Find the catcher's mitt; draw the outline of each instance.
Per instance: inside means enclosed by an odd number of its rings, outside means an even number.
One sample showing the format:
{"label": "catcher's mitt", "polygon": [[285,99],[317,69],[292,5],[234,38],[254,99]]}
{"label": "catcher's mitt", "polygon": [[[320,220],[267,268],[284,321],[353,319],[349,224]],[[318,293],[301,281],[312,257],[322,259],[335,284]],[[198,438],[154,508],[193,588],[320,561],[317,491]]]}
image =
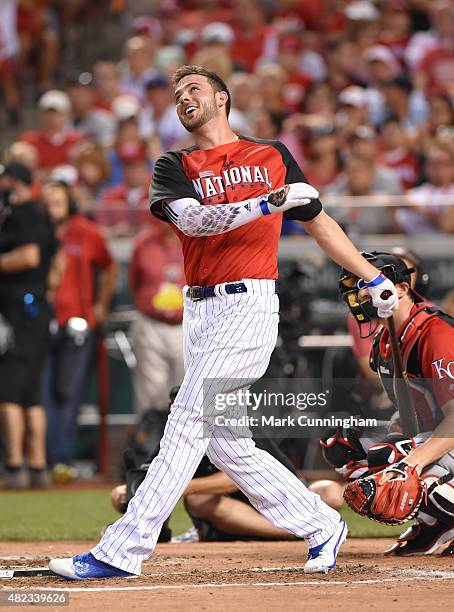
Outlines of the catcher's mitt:
{"label": "catcher's mitt", "polygon": [[[347,485],[344,494],[344,499],[354,511],[369,518],[388,525],[401,524],[412,518],[417,512],[426,492],[426,484],[420,478],[415,467],[402,462],[393,465],[373,475],[359,479]],[[393,478],[381,484],[380,482],[384,475],[392,473]]]}

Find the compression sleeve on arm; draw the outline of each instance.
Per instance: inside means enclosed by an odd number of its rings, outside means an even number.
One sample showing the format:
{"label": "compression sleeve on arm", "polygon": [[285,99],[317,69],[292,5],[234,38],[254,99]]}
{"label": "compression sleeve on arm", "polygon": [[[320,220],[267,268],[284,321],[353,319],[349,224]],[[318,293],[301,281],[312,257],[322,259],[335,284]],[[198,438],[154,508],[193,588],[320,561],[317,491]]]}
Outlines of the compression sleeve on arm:
{"label": "compression sleeve on arm", "polygon": [[191,198],[183,198],[171,201],[166,201],[163,206],[163,211],[170,221],[180,229],[185,235],[195,237],[202,237],[222,234],[233,230],[241,226],[258,219],[269,212],[268,206],[261,207],[260,198],[254,198],[233,204],[222,204],[209,206],[201,204],[198,200]]}

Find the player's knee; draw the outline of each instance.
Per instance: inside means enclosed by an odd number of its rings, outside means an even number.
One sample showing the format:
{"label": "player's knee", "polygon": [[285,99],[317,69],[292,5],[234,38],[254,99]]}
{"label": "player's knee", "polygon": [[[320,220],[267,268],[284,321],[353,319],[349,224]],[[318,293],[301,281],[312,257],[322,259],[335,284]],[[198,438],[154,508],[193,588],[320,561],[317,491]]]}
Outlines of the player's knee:
{"label": "player's knee", "polygon": [[209,519],[213,514],[221,496],[215,495],[189,494],[184,499],[184,504],[187,511],[190,515],[196,518]]}
{"label": "player's knee", "polygon": [[309,490],[314,493],[319,495],[324,502],[331,507],[337,510],[341,508],[343,504],[343,485],[337,482],[329,480],[321,480],[313,483],[309,486]]}
{"label": "player's knee", "polygon": [[216,501],[211,506],[211,511],[210,515],[211,519],[215,521],[219,524],[227,520],[231,517],[232,511],[232,504],[235,503],[241,504],[243,502],[236,502],[227,496],[222,496],[220,495]]}
{"label": "player's knee", "polygon": [[126,485],[122,484],[115,487],[111,492],[111,502],[114,509],[121,513],[124,513],[127,507],[127,496]]}

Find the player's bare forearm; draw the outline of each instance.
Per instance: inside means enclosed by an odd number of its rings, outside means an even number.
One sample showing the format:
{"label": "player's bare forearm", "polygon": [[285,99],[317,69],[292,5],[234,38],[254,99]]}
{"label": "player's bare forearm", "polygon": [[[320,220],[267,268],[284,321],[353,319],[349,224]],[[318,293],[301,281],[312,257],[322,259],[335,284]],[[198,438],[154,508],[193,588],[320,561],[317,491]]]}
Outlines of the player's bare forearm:
{"label": "player's bare forearm", "polygon": [[376,277],[379,271],[360,254],[355,246],[343,231],[335,220],[323,211],[310,221],[302,223],[308,233],[314,238],[324,252],[335,262],[360,278],[368,281]]}
{"label": "player's bare forearm", "polygon": [[40,261],[40,252],[38,244],[27,244],[15,248],[10,251],[0,255],[0,272],[11,274],[21,272],[39,267]]}
{"label": "player's bare forearm", "polygon": [[208,476],[193,478],[182,495],[185,496],[192,494],[207,494],[220,495],[232,493],[238,490],[238,488],[234,482],[223,472],[217,472]]}
{"label": "player's bare forearm", "polygon": [[454,399],[443,406],[443,410],[445,417],[435,429],[429,439],[409,453],[405,460],[409,464],[417,466],[419,472],[426,466],[436,461],[446,454],[454,449]]}
{"label": "player's bare forearm", "polygon": [[67,266],[67,258],[65,252],[60,248],[53,257],[51,261],[51,266],[48,274],[47,283],[48,289],[47,296],[49,301],[53,301],[54,296],[57,288],[61,282]]}
{"label": "player's bare forearm", "polygon": [[[112,261],[108,268],[102,271],[99,276],[97,296],[96,305],[98,305],[106,317],[108,312],[113,293],[115,289],[118,273],[118,267],[116,262]],[[98,323],[102,323],[105,321],[98,321]]]}

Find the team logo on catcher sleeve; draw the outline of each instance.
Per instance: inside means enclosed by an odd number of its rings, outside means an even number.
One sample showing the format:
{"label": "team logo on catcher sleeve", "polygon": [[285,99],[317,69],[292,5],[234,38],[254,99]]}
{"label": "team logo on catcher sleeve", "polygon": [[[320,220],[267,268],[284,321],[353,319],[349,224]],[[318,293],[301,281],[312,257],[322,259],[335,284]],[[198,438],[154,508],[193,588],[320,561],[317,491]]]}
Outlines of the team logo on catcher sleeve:
{"label": "team logo on catcher sleeve", "polygon": [[454,379],[454,360],[448,362],[444,366],[444,357],[434,361],[430,364],[434,367],[438,377],[438,379],[442,379],[446,376],[449,378]]}

